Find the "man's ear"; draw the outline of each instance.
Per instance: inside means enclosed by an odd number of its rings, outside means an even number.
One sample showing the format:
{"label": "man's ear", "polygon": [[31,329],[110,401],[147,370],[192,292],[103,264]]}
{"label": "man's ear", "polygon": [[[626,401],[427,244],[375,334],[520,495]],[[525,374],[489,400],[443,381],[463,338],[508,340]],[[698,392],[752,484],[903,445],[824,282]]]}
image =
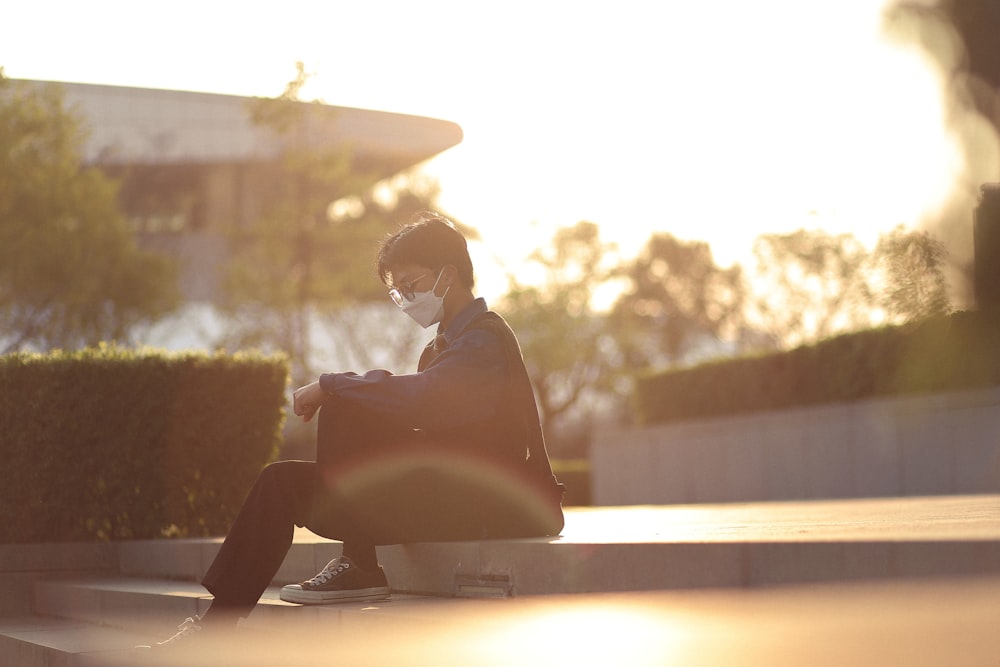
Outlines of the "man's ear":
{"label": "man's ear", "polygon": [[442,269],[442,284],[447,287],[451,287],[457,285],[459,281],[458,271],[457,267],[452,264],[446,264]]}

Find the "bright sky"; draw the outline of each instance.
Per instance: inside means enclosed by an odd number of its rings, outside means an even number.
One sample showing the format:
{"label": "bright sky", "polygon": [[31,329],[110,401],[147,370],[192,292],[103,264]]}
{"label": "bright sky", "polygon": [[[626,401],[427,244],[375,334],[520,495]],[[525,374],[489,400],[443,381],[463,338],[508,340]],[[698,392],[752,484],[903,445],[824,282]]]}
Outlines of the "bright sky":
{"label": "bright sky", "polygon": [[[756,235],[822,225],[835,232],[851,231],[867,242],[900,223],[914,226],[941,206],[962,176],[961,152],[946,124],[939,79],[926,57],[887,42],[880,27],[881,0],[554,1],[522,0],[488,3],[459,0],[285,0],[281,2],[210,0],[147,3],[130,0],[34,0],[5,6],[0,32],[0,62],[9,77],[273,96],[280,92],[300,59],[315,76],[305,96],[334,104],[434,116],[458,122],[466,133],[463,143],[426,165],[442,184],[442,209],[481,230],[493,253],[511,264],[550,238],[553,229],[585,219],[600,223],[605,237],[632,253],[654,230],[710,242],[721,265],[745,259]],[[996,172],[974,177],[1000,181]],[[995,136],[987,149],[998,155]]]}

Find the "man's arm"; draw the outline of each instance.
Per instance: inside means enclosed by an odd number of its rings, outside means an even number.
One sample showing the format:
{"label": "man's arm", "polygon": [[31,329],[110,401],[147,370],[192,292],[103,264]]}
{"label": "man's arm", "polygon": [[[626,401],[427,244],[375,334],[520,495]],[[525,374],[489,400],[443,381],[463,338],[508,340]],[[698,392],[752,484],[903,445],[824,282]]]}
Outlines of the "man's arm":
{"label": "man's arm", "polygon": [[502,343],[496,335],[484,329],[473,329],[465,332],[424,371],[405,375],[394,375],[384,370],[374,370],[361,375],[354,373],[332,373],[321,376],[320,381],[304,387],[296,392],[296,414],[310,420],[326,394],[335,394],[400,421],[411,427],[430,430],[445,429],[485,419],[493,415],[508,385],[507,361]]}

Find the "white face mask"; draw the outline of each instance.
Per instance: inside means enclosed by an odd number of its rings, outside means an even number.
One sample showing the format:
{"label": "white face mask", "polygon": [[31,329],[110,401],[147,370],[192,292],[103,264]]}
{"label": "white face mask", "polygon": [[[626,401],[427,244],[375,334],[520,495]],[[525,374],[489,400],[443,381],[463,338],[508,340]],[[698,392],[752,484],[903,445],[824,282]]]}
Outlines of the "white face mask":
{"label": "white face mask", "polygon": [[435,290],[442,274],[443,268],[439,273],[433,288],[429,291],[415,293],[412,301],[406,301],[399,307],[421,326],[426,328],[441,321],[444,310],[444,300],[451,286],[446,289],[445,294],[439,297],[435,295]]}

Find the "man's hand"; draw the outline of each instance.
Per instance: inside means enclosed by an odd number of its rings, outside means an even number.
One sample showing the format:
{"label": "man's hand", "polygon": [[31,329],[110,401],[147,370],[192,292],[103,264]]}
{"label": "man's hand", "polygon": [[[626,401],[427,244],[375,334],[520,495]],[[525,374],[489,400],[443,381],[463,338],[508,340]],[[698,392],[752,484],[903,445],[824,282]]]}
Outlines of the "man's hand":
{"label": "man's hand", "polygon": [[293,411],[296,416],[301,416],[304,422],[309,422],[320,408],[325,398],[325,394],[317,381],[299,388],[293,392]]}

